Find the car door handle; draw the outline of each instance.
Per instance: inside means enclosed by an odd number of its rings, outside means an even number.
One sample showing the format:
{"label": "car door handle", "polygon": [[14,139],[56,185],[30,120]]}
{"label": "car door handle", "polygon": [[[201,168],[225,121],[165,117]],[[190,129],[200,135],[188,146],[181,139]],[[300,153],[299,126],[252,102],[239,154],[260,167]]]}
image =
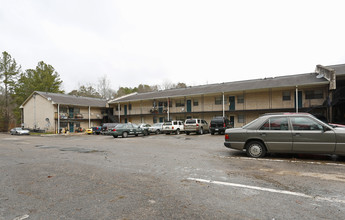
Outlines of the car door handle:
{"label": "car door handle", "polygon": [[299,133],[294,133],[294,136],[301,136],[301,134]]}
{"label": "car door handle", "polygon": [[266,136],[266,133],[260,133],[260,136]]}

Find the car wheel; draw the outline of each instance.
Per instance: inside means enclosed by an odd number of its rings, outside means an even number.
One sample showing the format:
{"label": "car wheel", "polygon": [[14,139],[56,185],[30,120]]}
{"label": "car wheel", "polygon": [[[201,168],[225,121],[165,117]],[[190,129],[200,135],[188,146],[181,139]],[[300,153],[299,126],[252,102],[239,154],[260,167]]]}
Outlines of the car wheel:
{"label": "car wheel", "polygon": [[113,135],[114,139],[115,138],[119,137],[117,135]]}
{"label": "car wheel", "polygon": [[123,132],[122,134],[122,138],[127,138],[128,137],[128,133],[127,132]]}
{"label": "car wheel", "polygon": [[178,135],[180,134],[180,130],[178,128],[176,131],[177,136]]}
{"label": "car wheel", "polygon": [[263,143],[258,141],[250,141],[246,146],[246,152],[248,156],[255,158],[260,158],[265,156],[267,151]]}
{"label": "car wheel", "polygon": [[214,135],[214,132],[211,132],[211,135]]}
{"label": "car wheel", "polygon": [[160,134],[160,130],[156,130],[155,134],[156,132],[156,134]]}
{"label": "car wheel", "polygon": [[191,132],[186,132],[186,135],[189,135],[190,133]]}
{"label": "car wheel", "polygon": [[202,127],[199,132],[199,133],[201,136],[204,132]]}

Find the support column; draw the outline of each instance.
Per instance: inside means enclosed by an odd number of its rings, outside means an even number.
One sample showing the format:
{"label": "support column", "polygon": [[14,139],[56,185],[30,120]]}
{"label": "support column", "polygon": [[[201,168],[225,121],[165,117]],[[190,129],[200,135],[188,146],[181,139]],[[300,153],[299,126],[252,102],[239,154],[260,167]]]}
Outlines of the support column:
{"label": "support column", "polygon": [[91,116],[90,107],[91,109],[90,105],[88,110],[89,124],[89,128],[91,128],[91,117],[90,119]]}
{"label": "support column", "polygon": [[223,117],[225,117],[225,105],[224,100],[225,102],[224,95],[224,91],[222,94],[222,109]]}
{"label": "support column", "polygon": [[298,113],[298,87],[296,84],[296,87],[295,98],[296,96],[295,101],[296,109],[296,113]]}
{"label": "support column", "polygon": [[60,105],[59,103],[57,107],[57,111],[58,123],[57,121],[58,124],[57,129],[57,133],[60,134],[60,114],[59,107],[60,109]]}

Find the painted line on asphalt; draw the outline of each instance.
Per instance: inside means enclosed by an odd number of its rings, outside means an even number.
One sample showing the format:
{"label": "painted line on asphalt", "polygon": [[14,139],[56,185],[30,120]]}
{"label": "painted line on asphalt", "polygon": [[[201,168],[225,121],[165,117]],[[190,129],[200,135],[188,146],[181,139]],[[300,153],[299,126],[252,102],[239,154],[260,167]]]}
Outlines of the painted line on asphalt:
{"label": "painted line on asphalt", "polygon": [[320,162],[304,161],[292,160],[286,159],[288,160],[276,159],[272,159],[258,158],[242,157],[238,157],[222,156],[218,156],[222,158],[233,159],[250,160],[268,161],[279,162],[287,162],[296,163],[313,164],[322,165],[339,166],[345,166],[345,164],[324,162]]}
{"label": "painted line on asphalt", "polygon": [[202,179],[196,178],[186,178],[189,179],[187,180],[200,182],[213,184],[220,185],[235,187],[249,189],[261,191],[276,193],[282,194],[295,196],[302,197],[310,199],[314,199],[318,201],[323,201],[341,203],[345,204],[345,200],[339,200],[341,199],[323,197],[317,196],[313,196],[302,193],[295,192],[283,190],[279,190],[275,189],[261,187],[246,185],[234,183],[225,182],[209,180]]}

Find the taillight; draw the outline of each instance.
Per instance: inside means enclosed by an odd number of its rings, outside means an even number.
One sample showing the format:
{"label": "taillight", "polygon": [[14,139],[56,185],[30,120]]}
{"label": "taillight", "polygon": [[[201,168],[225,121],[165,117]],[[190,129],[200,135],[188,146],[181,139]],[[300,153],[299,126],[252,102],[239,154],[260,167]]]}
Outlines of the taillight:
{"label": "taillight", "polygon": [[196,124],[197,128],[199,125],[200,124]]}
{"label": "taillight", "polygon": [[229,134],[225,134],[225,140],[229,140]]}
{"label": "taillight", "polygon": [[172,130],[174,130],[174,127],[172,125]]}
{"label": "taillight", "polygon": [[226,126],[225,122],[223,125],[224,129]]}
{"label": "taillight", "polygon": [[115,129],[111,130],[115,132],[117,130]]}

